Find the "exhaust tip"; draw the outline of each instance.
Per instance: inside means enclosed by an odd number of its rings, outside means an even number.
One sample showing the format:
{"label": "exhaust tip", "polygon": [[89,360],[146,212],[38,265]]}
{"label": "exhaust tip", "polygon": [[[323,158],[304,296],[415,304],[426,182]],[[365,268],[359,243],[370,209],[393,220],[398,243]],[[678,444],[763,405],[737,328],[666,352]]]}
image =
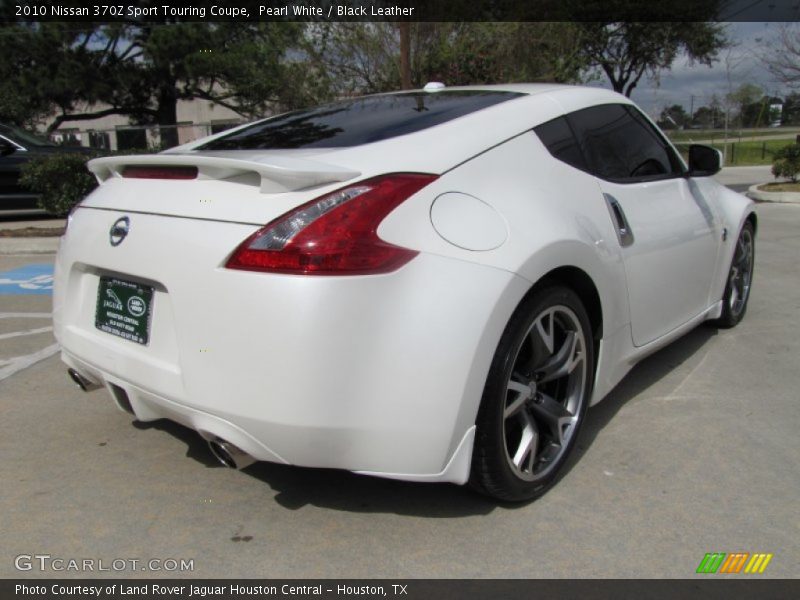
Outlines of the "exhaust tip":
{"label": "exhaust tip", "polygon": [[234,469],[243,469],[255,463],[255,459],[231,443],[220,439],[212,439],[208,443],[211,452],[214,456],[223,466]]}
{"label": "exhaust tip", "polygon": [[89,392],[98,389],[102,386],[94,382],[83,376],[74,369],[69,367],[68,374],[70,378],[81,390],[85,392]]}

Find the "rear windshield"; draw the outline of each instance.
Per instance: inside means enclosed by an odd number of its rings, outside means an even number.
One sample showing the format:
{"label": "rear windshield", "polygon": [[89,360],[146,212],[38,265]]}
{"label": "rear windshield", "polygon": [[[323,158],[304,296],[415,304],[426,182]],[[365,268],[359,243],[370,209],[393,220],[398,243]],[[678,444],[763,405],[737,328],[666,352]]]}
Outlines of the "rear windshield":
{"label": "rear windshield", "polygon": [[454,91],[415,92],[365,97],[338,102],[310,109],[283,114],[214,140],[198,148],[202,150],[278,149],[291,149],[329,147],[350,147],[392,138],[422,130],[523,95],[518,93],[497,91]]}

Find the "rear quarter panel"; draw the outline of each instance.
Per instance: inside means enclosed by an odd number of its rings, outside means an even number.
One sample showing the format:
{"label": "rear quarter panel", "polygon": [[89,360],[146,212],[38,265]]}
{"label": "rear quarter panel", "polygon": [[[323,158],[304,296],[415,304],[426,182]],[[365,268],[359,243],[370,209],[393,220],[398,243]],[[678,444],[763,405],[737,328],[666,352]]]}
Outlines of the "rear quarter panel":
{"label": "rear quarter panel", "polygon": [[[596,380],[601,383],[593,401],[599,400],[620,376],[608,374],[615,371],[618,359],[629,343],[629,310],[625,275],[620,248],[607,207],[594,177],[553,158],[533,132],[528,131],[443,174],[439,179],[396,209],[380,226],[378,235],[389,242],[426,252],[492,267],[513,273],[528,282],[528,289],[514,289],[514,302],[498,302],[498,311],[488,326],[495,328],[493,334],[486,337],[495,347],[515,308],[533,286],[554,269],[567,266],[580,268],[592,279],[600,295],[604,338],[617,341],[600,348],[606,355],[599,365]],[[440,195],[452,192],[467,194],[491,206],[500,216],[507,230],[506,240],[499,247],[484,251],[467,250],[443,239],[430,222],[431,207]]]}
{"label": "rear quarter panel", "polygon": [[[381,224],[378,233],[386,241],[422,251],[494,267],[514,273],[534,284],[555,268],[566,266],[579,267],[592,278],[600,294],[606,326],[613,329],[628,323],[624,273],[619,246],[608,211],[595,178],[555,159],[550,155],[533,132],[529,131],[447,172],[439,179],[399,207]],[[437,233],[430,221],[431,207],[439,195],[455,191],[476,197],[496,210],[507,228],[507,238],[500,247],[484,251],[468,250],[448,242]]]}

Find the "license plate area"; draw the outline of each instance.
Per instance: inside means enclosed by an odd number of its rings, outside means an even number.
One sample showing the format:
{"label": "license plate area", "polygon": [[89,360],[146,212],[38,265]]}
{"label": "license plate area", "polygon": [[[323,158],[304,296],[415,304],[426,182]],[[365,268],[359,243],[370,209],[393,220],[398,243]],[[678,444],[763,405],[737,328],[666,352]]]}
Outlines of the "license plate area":
{"label": "license plate area", "polygon": [[99,281],[95,321],[96,328],[102,331],[142,345],[147,345],[149,341],[153,294],[153,287],[109,276],[101,276]]}

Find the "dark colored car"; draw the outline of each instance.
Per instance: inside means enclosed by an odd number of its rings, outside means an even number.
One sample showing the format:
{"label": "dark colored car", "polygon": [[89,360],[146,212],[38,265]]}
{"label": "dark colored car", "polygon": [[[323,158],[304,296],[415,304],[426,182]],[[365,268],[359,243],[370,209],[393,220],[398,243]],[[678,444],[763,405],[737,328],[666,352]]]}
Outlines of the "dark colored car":
{"label": "dark colored car", "polygon": [[0,211],[13,210],[39,210],[37,203],[37,194],[20,186],[19,179],[22,166],[34,157],[56,153],[90,153],[89,148],[60,146],[17,127],[0,124]]}

